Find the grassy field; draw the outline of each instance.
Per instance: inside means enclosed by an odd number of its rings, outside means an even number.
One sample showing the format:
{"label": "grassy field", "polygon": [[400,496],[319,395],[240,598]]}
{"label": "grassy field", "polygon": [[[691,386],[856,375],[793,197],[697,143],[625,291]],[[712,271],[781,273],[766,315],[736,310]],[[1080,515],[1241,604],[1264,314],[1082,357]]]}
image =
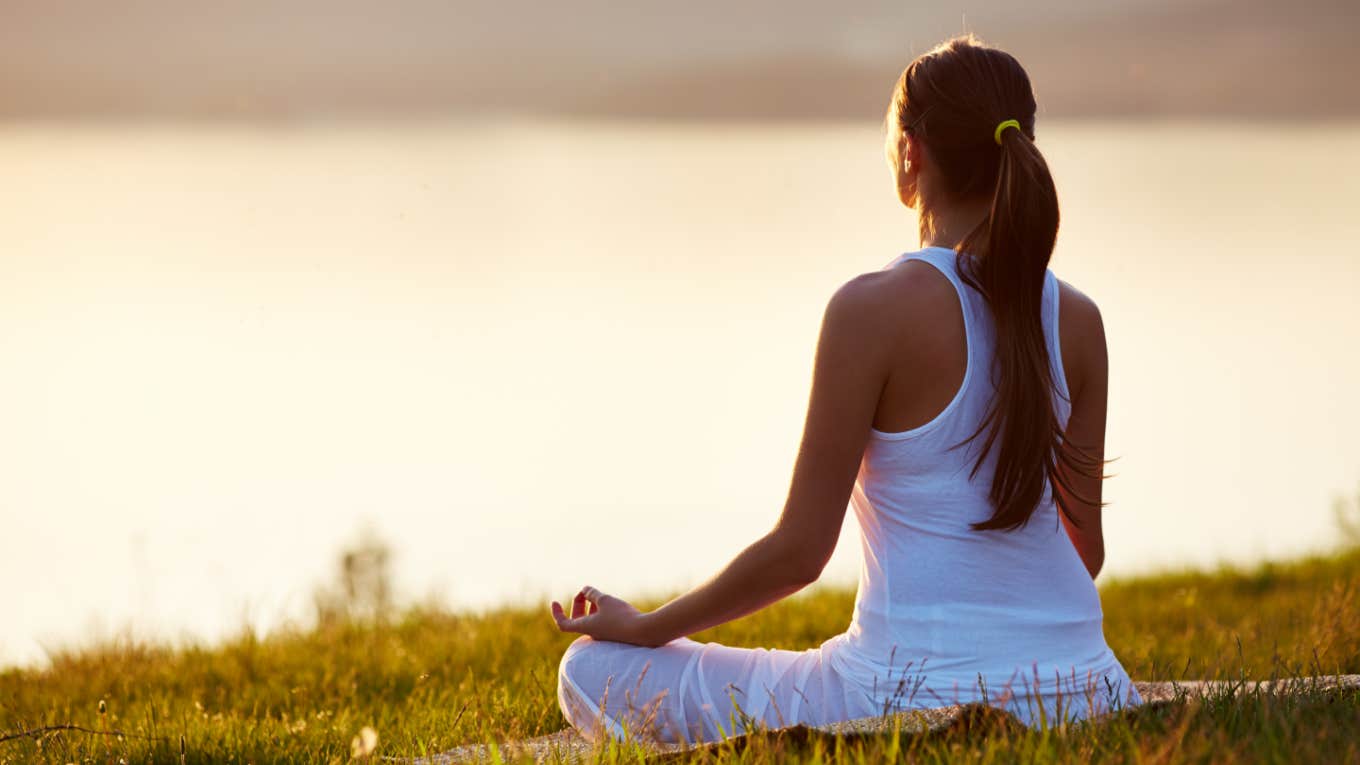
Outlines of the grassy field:
{"label": "grassy field", "polygon": [[[417,755],[468,743],[543,735],[564,727],[554,696],[557,658],[572,638],[554,630],[545,606],[537,610],[505,609],[479,615],[414,609],[382,621],[346,622],[259,639],[247,632],[218,646],[174,649],[147,645],[100,645],[56,656],[48,670],[0,672],[0,726],[4,733],[62,724],[125,732],[123,738],[69,730],[0,741],[0,762],[289,762],[350,762],[352,738],[366,725],[378,732],[377,755]],[[1102,583],[1107,639],[1132,676],[1140,680],[1206,678],[1227,679],[1360,672],[1360,551],[1241,569],[1178,573]],[[1022,731],[1002,725],[976,725],[939,734],[857,740],[770,734],[690,758],[731,762],[869,762],[902,759],[923,762],[1360,762],[1360,692],[1344,691],[1282,698],[1266,694],[1183,702],[1128,713],[1112,722],[1057,731]],[[758,614],[695,637],[740,645],[809,648],[845,628],[854,593],[843,589],[817,588]],[[637,751],[618,747],[600,754],[603,760],[636,761]]]}

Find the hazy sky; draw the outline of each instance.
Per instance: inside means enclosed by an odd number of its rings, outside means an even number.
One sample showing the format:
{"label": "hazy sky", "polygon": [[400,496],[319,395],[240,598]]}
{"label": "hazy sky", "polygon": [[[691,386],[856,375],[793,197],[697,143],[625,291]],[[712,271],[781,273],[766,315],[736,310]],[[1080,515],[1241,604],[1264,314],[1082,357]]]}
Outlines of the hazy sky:
{"label": "hazy sky", "polygon": [[951,35],[970,31],[1015,53],[1031,72],[1045,115],[1197,115],[1287,118],[1360,115],[1360,91],[1349,79],[1360,65],[1353,38],[1360,12],[1354,0],[1181,0],[1005,3],[997,0],[934,3],[785,1],[660,3],[592,0],[570,3],[323,0],[153,0],[52,2],[9,0],[0,5],[0,118],[240,118],[273,120],[322,115],[378,117],[454,112],[533,113],[684,118],[878,118],[896,74],[915,56]]}

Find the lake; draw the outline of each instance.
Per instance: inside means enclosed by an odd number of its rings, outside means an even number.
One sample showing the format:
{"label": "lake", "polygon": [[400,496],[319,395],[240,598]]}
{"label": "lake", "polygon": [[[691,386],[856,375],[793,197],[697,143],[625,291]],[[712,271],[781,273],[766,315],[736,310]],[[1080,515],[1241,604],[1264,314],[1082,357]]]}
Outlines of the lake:
{"label": "lake", "polygon": [[[338,551],[366,532],[391,544],[398,595],[464,609],[514,602],[545,602],[587,583],[624,596],[661,594],[701,581],[770,527],[782,508],[802,427],[817,329],[827,298],[845,281],[917,246],[915,218],[894,199],[878,125],[455,121],[278,125],[0,125],[0,511],[0,566],[10,606],[0,628],[0,664],[42,662],[45,649],[116,635],[215,639],[248,625],[261,632],[311,614],[313,588],[332,579]],[[1057,181],[1064,217],[1052,268],[1101,304],[1110,348],[1109,479],[1106,576],[1290,555],[1334,545],[1333,501],[1360,493],[1360,166],[1360,124],[1041,121],[1038,137]],[[824,582],[853,584],[859,555],[850,516]]]}

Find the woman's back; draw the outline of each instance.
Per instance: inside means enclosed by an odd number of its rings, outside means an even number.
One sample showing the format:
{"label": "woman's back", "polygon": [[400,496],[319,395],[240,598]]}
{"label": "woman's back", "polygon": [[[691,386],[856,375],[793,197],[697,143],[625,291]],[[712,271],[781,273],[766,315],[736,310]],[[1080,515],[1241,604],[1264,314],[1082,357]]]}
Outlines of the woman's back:
{"label": "woman's back", "polygon": [[[818,340],[808,412],[787,500],[774,529],[747,547],[711,580],[647,614],[588,586],[577,595],[570,615],[553,603],[559,628],[591,635],[571,644],[560,666],[559,698],[574,725],[600,719],[616,733],[629,720],[662,719],[668,736],[713,741],[735,720],[817,725],[897,710],[979,702],[1009,709],[1028,724],[1078,719],[1142,701],[1103,638],[1101,604],[1092,580],[1104,561],[1100,514],[1107,380],[1104,333],[1097,308],[1048,269],[1060,221],[1056,186],[1034,138],[1036,104],[1027,73],[1011,55],[967,37],[955,38],[918,57],[901,73],[885,117],[885,154],[899,201],[916,211],[921,250],[843,284],[829,300]],[[831,556],[848,504],[860,519],[864,560],[853,618],[847,631],[805,651],[702,644],[685,637],[766,606],[816,580]],[[604,709],[611,681],[631,699],[657,700],[639,716]]]}
{"label": "woman's back", "polygon": [[[899,257],[888,268],[909,260],[928,263],[952,285],[962,312],[963,348],[935,345],[921,357],[903,363],[928,365],[937,373],[916,379],[953,379],[954,394],[940,398],[938,391],[924,395],[944,403],[931,420],[905,431],[872,430],[850,500],[862,529],[863,564],[853,619],[849,629],[823,646],[836,670],[864,693],[859,701],[876,711],[988,700],[1006,705],[1029,723],[1059,710],[1072,718],[1138,701],[1131,683],[1103,639],[1101,605],[1090,575],[1064,529],[1050,489],[1026,524],[1015,530],[976,530],[971,524],[986,522],[994,513],[989,498],[997,449],[974,468],[987,433],[974,438],[996,396],[994,373],[996,331],[985,298],[957,274],[956,253],[949,248],[931,247]],[[1059,282],[1047,271],[1040,305],[1054,384],[1054,410],[1060,426],[1067,426],[1071,406],[1059,337]],[[948,371],[962,359],[962,378]]]}

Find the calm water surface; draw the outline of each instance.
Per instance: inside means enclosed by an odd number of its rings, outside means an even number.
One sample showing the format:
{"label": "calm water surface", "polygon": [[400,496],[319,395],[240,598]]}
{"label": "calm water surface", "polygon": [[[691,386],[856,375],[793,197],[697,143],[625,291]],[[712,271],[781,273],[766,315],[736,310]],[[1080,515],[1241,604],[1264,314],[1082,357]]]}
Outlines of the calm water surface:
{"label": "calm water surface", "polygon": [[[877,126],[689,126],[546,123],[451,124],[276,128],[8,126],[0,129],[0,519],[0,575],[7,584],[0,663],[42,661],[43,649],[119,632],[160,637],[220,637],[247,622],[260,630],[310,614],[312,588],[330,579],[336,554],[367,523],[393,546],[400,593],[466,608],[566,595],[585,582],[628,596],[666,592],[702,580],[772,524],[784,500],[804,416],[815,338],[825,301],[842,282],[916,246],[914,219],[894,203]],[[1333,544],[1332,500],[1360,486],[1360,217],[1360,126],[1051,123],[1039,129],[1063,199],[1063,225],[1052,268],[1103,306],[1112,370],[1108,453],[1119,458],[1106,488],[1108,574],[1287,555]],[[850,584],[859,561],[850,523],[825,579]]]}

